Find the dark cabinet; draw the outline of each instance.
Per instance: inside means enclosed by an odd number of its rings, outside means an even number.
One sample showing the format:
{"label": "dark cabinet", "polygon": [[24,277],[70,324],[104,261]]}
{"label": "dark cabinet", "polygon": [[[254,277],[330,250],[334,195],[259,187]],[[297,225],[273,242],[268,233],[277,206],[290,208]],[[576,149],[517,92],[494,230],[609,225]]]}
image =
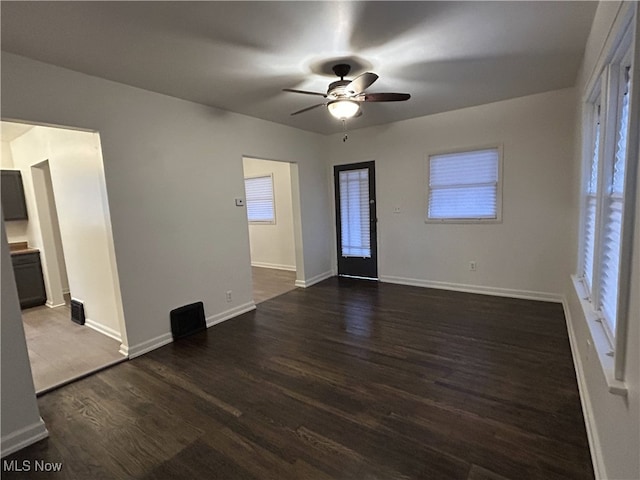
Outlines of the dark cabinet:
{"label": "dark cabinet", "polygon": [[19,170],[1,170],[1,183],[0,187],[2,208],[5,221],[18,220],[24,220],[28,219],[27,211],[21,173]]}
{"label": "dark cabinet", "polygon": [[12,256],[13,267],[21,308],[26,308],[44,304],[46,301],[46,294],[39,252],[21,254]]}

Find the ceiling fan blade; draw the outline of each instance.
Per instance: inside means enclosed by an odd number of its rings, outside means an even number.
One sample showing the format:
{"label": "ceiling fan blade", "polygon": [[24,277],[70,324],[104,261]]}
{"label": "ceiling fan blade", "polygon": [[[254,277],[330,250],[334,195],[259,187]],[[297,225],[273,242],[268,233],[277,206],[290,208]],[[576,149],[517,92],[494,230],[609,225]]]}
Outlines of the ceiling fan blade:
{"label": "ceiling fan blade", "polygon": [[357,77],[347,85],[345,87],[345,91],[353,95],[356,95],[361,93],[370,86],[378,79],[378,75],[370,72],[366,72]]}
{"label": "ceiling fan blade", "polygon": [[324,104],[317,104],[300,110],[293,113],[291,113],[291,116],[299,114],[313,109],[322,106],[326,106],[326,104],[322,103]]}
{"label": "ceiling fan blade", "polygon": [[370,102],[382,102],[405,101],[411,98],[410,94],[402,93],[366,93],[362,95],[353,99],[357,101]]}
{"label": "ceiling fan blade", "polygon": [[283,91],[288,92],[304,94],[321,96],[326,98],[328,96],[324,93],[307,91],[294,89],[283,89]]}

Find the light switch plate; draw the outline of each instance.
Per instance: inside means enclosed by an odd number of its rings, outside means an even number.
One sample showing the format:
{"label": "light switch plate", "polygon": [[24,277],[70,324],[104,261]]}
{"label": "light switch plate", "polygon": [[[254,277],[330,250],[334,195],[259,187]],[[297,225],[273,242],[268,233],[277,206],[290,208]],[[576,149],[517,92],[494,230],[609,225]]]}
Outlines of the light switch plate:
{"label": "light switch plate", "polygon": [[244,199],[242,198],[235,198],[235,205],[241,207],[245,205]]}

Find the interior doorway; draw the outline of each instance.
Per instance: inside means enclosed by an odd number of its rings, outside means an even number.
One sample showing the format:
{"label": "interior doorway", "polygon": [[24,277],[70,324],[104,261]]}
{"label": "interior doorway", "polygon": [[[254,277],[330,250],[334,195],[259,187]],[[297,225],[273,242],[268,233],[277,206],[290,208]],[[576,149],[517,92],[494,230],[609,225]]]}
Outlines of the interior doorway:
{"label": "interior doorway", "polygon": [[[29,281],[40,285],[42,301],[22,302],[23,323],[36,390],[40,394],[96,371],[127,359],[123,352],[127,344],[104,176],[99,133],[46,126],[2,121],[2,169],[20,172],[27,215],[18,221],[5,221],[14,271],[32,257],[34,264],[31,277],[15,275],[20,298],[21,291],[33,291],[19,283]],[[82,314],[81,325],[72,321],[71,299]]]}
{"label": "interior doorway", "polygon": [[302,278],[297,257],[297,240],[296,231],[299,227],[299,196],[297,192],[297,165],[286,162],[247,157],[243,157],[243,167],[245,187],[245,202],[249,233],[254,302],[257,304],[294,289],[297,278]]}

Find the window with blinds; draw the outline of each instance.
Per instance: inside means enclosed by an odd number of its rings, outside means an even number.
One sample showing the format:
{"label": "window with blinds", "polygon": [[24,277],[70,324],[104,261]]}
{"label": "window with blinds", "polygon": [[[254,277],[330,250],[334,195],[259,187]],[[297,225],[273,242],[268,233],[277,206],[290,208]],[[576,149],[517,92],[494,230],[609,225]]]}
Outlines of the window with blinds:
{"label": "window with blinds", "polygon": [[499,148],[488,149],[433,155],[429,156],[428,169],[427,221],[494,221],[500,219],[501,189],[500,172],[501,168],[501,153]]}
{"label": "window with blinds", "polygon": [[245,185],[246,205],[248,220],[250,223],[275,224],[275,206],[274,201],[273,178],[271,174],[265,176],[261,176],[245,178]]}
{"label": "window with blinds", "polygon": [[623,240],[625,193],[625,174],[629,160],[627,152],[629,138],[631,77],[629,64],[611,65],[602,75],[602,82],[608,82],[609,87],[591,103],[594,109],[590,150],[591,156],[586,168],[587,179],[583,214],[582,265],[582,281],[587,293],[587,300],[601,322],[612,347],[617,343],[616,334],[620,320],[619,305],[621,296],[620,287],[628,283],[628,279],[621,279],[621,262],[628,261],[623,259]]}
{"label": "window with blinds", "polygon": [[339,171],[340,193],[340,204],[341,254],[346,257],[356,257],[371,258],[369,186],[368,168],[355,170]]}
{"label": "window with blinds", "polygon": [[593,145],[590,166],[590,171],[586,194],[584,226],[583,270],[583,276],[588,290],[590,293],[593,285],[593,274],[595,247],[596,223],[597,199],[598,177],[600,142],[600,105],[598,101],[594,108]]}
{"label": "window with blinds", "polygon": [[624,83],[620,91],[618,106],[618,114],[616,120],[616,138],[615,155],[609,173],[609,180],[604,197],[602,228],[602,242],[600,260],[600,284],[599,307],[611,332],[615,332],[617,317],[618,289],[620,264],[621,238],[623,223],[624,193],[624,181],[627,157],[626,153],[629,117],[629,97],[630,83],[629,68],[625,68]]}

